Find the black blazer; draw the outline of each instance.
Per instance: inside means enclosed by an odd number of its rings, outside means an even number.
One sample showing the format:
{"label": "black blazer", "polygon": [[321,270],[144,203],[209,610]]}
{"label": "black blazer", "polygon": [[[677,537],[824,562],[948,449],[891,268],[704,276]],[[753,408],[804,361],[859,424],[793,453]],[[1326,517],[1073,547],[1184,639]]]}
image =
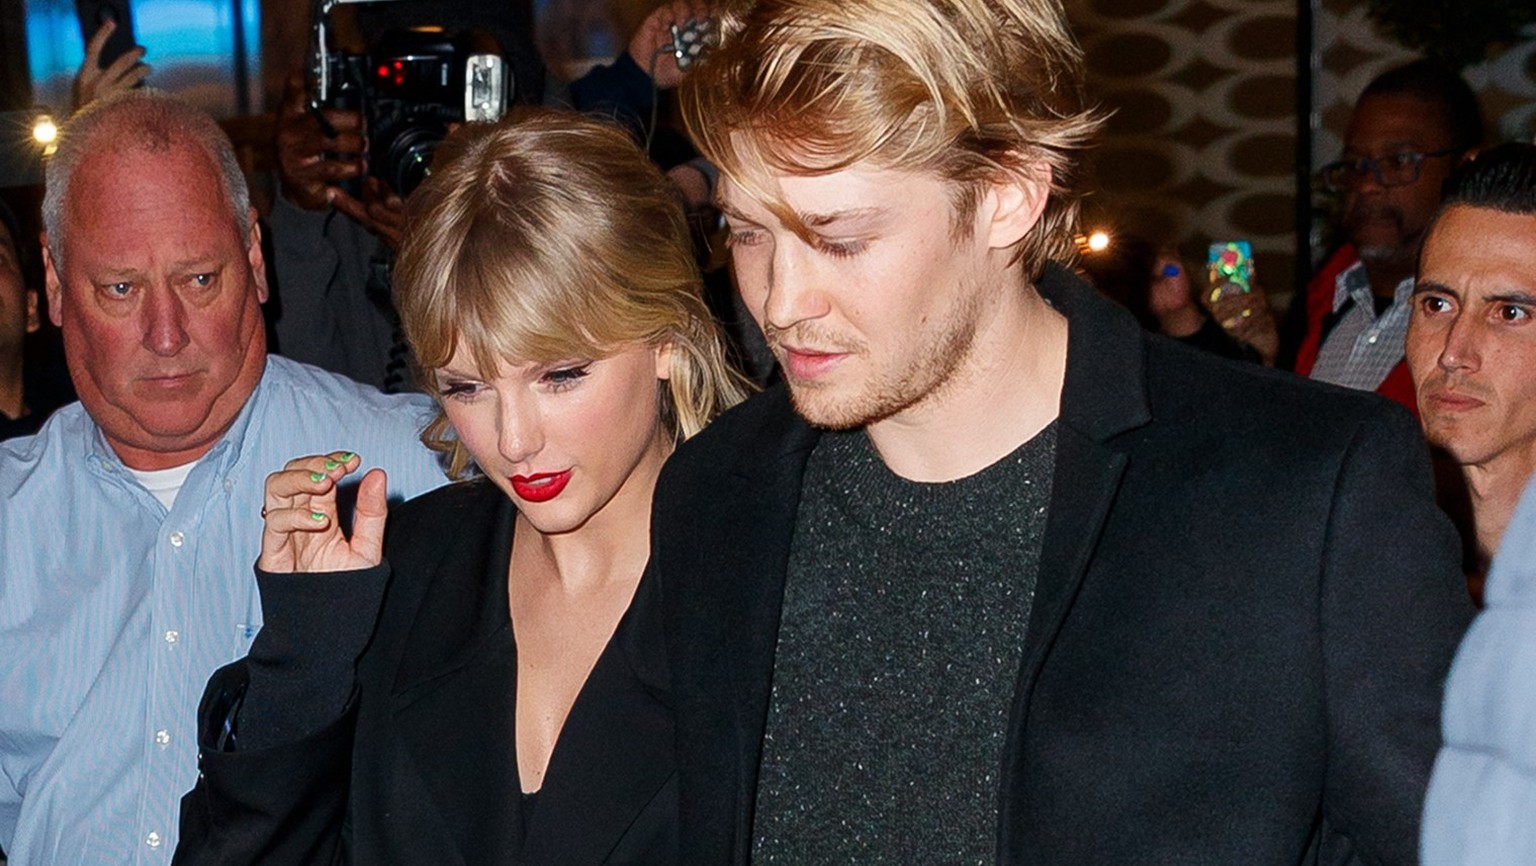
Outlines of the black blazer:
{"label": "black blazer", "polygon": [[[1410,415],[1387,401],[1221,360],[1141,332],[1132,317],[1054,265],[1038,289],[1071,323],[1049,520],[999,778],[997,862],[1004,864],[1289,864],[1311,862],[1415,863],[1419,808],[1436,751],[1442,679],[1471,612],[1459,572],[1455,532],[1434,506],[1425,445]],[[661,592],[676,711],[684,863],[746,863],[785,576],[804,466],[818,434],[796,418],[782,388],[737,407],[679,450],[663,471],[654,503],[653,575]]]}
{"label": "black blazer", "polygon": [[509,621],[506,580],[516,508],[503,493],[482,478],[431,492],[391,511],[386,550],[392,574],[373,640],[358,662],[356,691],[341,719],[296,743],[248,752],[221,752],[211,747],[246,679],[243,660],[216,672],[200,710],[202,778],[183,803],[177,863],[536,864],[676,863],[677,854],[676,793],[670,714],[658,638],[641,636],[634,623],[648,601],[643,588],[591,673],[563,727],[518,858],[517,841],[523,834],[515,745],[516,652]]}

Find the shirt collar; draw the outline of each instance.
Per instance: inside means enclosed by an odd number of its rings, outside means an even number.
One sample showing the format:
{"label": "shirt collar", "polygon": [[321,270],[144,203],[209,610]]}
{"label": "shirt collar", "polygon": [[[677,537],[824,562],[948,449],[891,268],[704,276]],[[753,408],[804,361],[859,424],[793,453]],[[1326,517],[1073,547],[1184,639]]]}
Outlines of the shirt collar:
{"label": "shirt collar", "polygon": [[[1366,311],[1374,320],[1375,316],[1375,307],[1367,275],[1363,263],[1358,261],[1338,275],[1335,281],[1335,290],[1331,309],[1335,314],[1343,307],[1347,300],[1353,299],[1356,305]],[[1393,308],[1405,305],[1414,288],[1415,280],[1412,276],[1400,281],[1394,291]]]}
{"label": "shirt collar", "polygon": [[[271,368],[267,366],[252,393],[227,431],[211,449],[196,461],[200,465],[216,465],[221,474],[235,463],[243,451],[243,445],[259,403],[265,400],[267,373]],[[91,419],[92,434],[89,439],[87,458],[92,465],[114,474],[129,476],[128,469],[107,440],[100,426]]]}

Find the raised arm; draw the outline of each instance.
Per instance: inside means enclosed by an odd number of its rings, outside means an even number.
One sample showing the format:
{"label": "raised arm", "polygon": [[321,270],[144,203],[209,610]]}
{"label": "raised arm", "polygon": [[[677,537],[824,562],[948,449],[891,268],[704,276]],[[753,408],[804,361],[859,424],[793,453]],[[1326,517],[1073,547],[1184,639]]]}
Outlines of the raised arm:
{"label": "raised arm", "polygon": [[327,455],[314,455],[290,460],[284,469],[267,476],[263,513],[265,524],[257,568],[270,573],[345,571],[370,568],[382,562],[383,534],[387,515],[386,476],[381,468],[368,471],[358,485],[351,537],[344,535],[339,522],[337,484],[360,466],[359,456],[350,452],[337,452]]}
{"label": "raised arm", "polygon": [[386,511],[384,472],[374,468],[359,482],[350,538],[341,530],[337,484],[362,465],[356,453],[337,452],[295,459],[267,478],[263,516],[266,523],[257,570],[265,622],[247,657],[218,671],[211,679],[199,709],[200,780],[182,802],[182,835],[174,863],[278,862],[300,864],[346,863],[343,827],[350,796],[351,756],[357,709],[355,664],[371,636],[389,573],[381,553]]}

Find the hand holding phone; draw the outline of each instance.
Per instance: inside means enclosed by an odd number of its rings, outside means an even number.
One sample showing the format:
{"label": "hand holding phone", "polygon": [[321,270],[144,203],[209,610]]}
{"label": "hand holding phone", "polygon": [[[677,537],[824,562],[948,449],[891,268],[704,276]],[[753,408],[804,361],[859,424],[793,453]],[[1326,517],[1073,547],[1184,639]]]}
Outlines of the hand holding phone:
{"label": "hand holding phone", "polygon": [[76,11],[86,45],[85,59],[77,73],[73,85],[74,108],[79,109],[93,101],[138,87],[152,70],[142,61],[145,49],[135,44],[132,22],[126,0],[76,0]]}
{"label": "hand holding phone", "polygon": [[106,69],[120,57],[136,47],[133,25],[128,0],[76,0],[75,4],[82,35],[88,46],[101,31],[102,27],[110,23],[113,27],[100,50],[97,63],[98,69]]}
{"label": "hand holding phone", "polygon": [[1208,253],[1208,269],[1209,303],[1214,304],[1227,295],[1240,293],[1247,294],[1253,291],[1252,245],[1245,239],[1211,243]]}

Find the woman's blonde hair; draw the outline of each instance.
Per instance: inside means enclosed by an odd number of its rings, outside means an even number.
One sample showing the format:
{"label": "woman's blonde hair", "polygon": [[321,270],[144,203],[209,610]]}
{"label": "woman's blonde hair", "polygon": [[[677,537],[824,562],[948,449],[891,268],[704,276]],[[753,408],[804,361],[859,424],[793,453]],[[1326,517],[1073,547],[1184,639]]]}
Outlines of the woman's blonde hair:
{"label": "woman's blonde hair", "polygon": [[1074,260],[1082,154],[1102,120],[1084,104],[1082,55],[1056,0],[761,0],[738,3],[722,16],[722,46],[685,79],[681,90],[683,117],[700,150],[728,176],[797,231],[806,231],[765,178],[771,172],[815,175],[866,163],[878,168],[933,172],[952,184],[956,233],[967,227],[986,183],[1009,171],[1038,176],[1049,169],[1050,193],[1039,223],[1014,252],[1033,280],[1047,259]]}
{"label": "woman's blonde hair", "polygon": [[[482,375],[492,376],[501,363],[550,363],[577,358],[600,358],[629,343],[672,346],[670,377],[658,391],[661,418],[672,436],[685,439],[746,394],[745,380],[727,365],[719,332],[705,303],[681,204],[670,184],[624,132],[611,125],[565,112],[535,109],[494,125],[464,127],[448,139],[435,156],[433,173],[409,198],[405,235],[394,273],[395,302],[424,385],[427,372],[447,364],[460,345],[470,354]],[[441,411],[422,436],[426,445],[449,455],[449,475],[461,476],[472,462]]]}

